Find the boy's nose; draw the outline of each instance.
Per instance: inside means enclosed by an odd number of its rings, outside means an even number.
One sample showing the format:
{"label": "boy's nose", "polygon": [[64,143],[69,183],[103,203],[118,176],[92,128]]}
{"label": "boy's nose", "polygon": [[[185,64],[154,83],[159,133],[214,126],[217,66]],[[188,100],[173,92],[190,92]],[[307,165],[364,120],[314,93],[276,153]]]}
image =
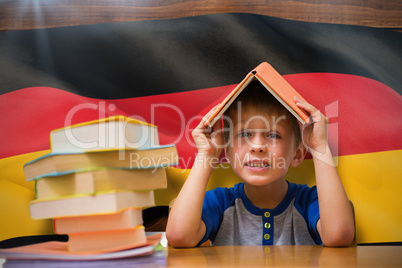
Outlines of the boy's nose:
{"label": "boy's nose", "polygon": [[250,151],[255,153],[257,152],[262,153],[267,151],[267,145],[265,144],[251,144],[250,149]]}
{"label": "boy's nose", "polygon": [[251,152],[261,152],[259,153],[265,152],[267,151],[267,147],[268,147],[266,143],[264,138],[260,135],[255,135],[254,138],[249,141],[250,149]]}

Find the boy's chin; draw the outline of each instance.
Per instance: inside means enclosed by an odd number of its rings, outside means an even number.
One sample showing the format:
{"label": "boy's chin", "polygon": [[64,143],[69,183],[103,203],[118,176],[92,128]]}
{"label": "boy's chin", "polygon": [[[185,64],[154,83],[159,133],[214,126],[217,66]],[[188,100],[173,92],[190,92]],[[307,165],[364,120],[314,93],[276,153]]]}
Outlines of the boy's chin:
{"label": "boy's chin", "polygon": [[270,178],[259,176],[250,176],[246,179],[243,179],[243,181],[247,184],[251,186],[263,186],[268,185],[283,179],[279,178]]}

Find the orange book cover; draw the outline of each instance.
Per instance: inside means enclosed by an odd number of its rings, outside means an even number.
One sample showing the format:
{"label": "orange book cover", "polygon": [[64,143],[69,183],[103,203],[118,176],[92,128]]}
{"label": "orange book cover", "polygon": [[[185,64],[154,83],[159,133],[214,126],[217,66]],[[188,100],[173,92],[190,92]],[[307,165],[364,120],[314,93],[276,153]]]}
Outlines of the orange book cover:
{"label": "orange book cover", "polygon": [[68,250],[72,252],[99,251],[111,250],[112,251],[122,250],[141,246],[145,246],[147,244],[147,240],[144,226],[141,225],[133,228],[118,230],[101,231],[80,233],[74,233],[68,234],[69,239],[68,242]]}
{"label": "orange book cover", "polygon": [[52,260],[67,261],[102,260],[126,258],[151,254],[153,253],[161,238],[162,234],[156,234],[148,237],[145,244],[127,248],[128,247],[123,247],[105,250],[101,250],[74,252],[68,251],[68,242],[52,241],[5,249],[0,249],[0,258],[4,258],[7,260]]}
{"label": "orange book cover", "polygon": [[118,230],[132,228],[143,224],[142,208],[129,208],[113,213],[108,213],[88,215],[69,217],[62,217],[53,219],[53,224],[55,233],[60,234],[67,234],[89,232],[103,231],[114,230]]}
{"label": "orange book cover", "polygon": [[279,102],[283,105],[303,124],[310,123],[309,113],[299,108],[294,102],[294,97],[298,97],[299,99],[304,100],[304,98],[267,62],[263,62],[250,72],[225,98],[219,105],[217,110],[206,120],[205,125],[213,126],[218,119],[229,107],[241,92],[246,89],[250,82],[254,80],[258,80]]}

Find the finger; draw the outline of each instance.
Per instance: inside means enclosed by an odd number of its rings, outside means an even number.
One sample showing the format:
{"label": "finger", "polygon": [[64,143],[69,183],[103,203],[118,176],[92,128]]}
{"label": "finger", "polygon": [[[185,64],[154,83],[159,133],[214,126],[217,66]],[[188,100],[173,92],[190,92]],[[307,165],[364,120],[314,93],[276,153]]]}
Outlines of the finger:
{"label": "finger", "polygon": [[200,123],[194,130],[193,128],[192,135],[193,137],[202,135],[208,138],[209,139],[212,132],[212,128],[208,127],[210,126],[204,126],[201,121]]}
{"label": "finger", "polygon": [[312,105],[303,100],[299,99],[301,98],[294,97],[294,101],[295,103],[298,107],[303,109],[310,114],[312,114],[318,110]]}
{"label": "finger", "polygon": [[305,101],[295,96],[294,97],[294,103],[300,108],[306,112],[309,116],[309,120],[308,124],[314,124],[315,120],[313,118],[312,114],[314,109],[313,109],[314,107],[310,105]]}
{"label": "finger", "polygon": [[194,135],[203,135],[207,137],[209,140],[210,136],[210,135],[213,131],[213,130],[210,126],[205,124],[207,116],[204,116],[199,123],[194,129],[193,128],[192,134],[194,138]]}
{"label": "finger", "polygon": [[306,111],[310,116],[310,123],[314,124],[315,123],[323,121],[327,121],[327,118],[316,108],[312,105],[296,97],[294,99],[296,105],[300,108]]}
{"label": "finger", "polygon": [[216,105],[203,117],[203,121],[204,125],[206,125],[210,123],[214,117],[214,116],[221,105],[220,103]]}
{"label": "finger", "polygon": [[196,128],[199,129],[206,129],[211,127],[206,124],[209,120],[211,115],[215,112],[218,107],[219,103],[218,105],[214,106],[207,114],[203,116],[200,122],[197,126]]}
{"label": "finger", "polygon": [[214,113],[215,113],[218,108],[220,105],[221,104],[218,104],[216,105],[210,110],[208,112],[204,117],[208,118],[209,117]]}

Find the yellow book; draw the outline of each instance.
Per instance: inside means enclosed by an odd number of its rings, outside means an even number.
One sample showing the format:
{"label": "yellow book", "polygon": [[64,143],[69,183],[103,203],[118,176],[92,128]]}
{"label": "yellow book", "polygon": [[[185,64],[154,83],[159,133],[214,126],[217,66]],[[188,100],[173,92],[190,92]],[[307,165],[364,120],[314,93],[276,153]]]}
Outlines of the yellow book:
{"label": "yellow book", "polygon": [[69,251],[74,252],[93,251],[122,250],[126,249],[140,246],[144,246],[147,244],[147,240],[145,232],[145,228],[143,226],[139,226],[134,228],[119,230],[105,231],[95,232],[77,233],[69,234],[68,247]]}
{"label": "yellow book", "polygon": [[64,154],[50,153],[29,162],[24,165],[24,173],[28,181],[44,177],[57,175],[61,173],[85,172],[91,169],[110,168],[121,168],[132,169],[151,168],[164,167],[170,165],[176,165],[178,162],[178,154],[175,145],[165,145],[142,150],[131,149],[127,150],[107,150],[82,153],[74,153]]}
{"label": "yellow book", "polygon": [[112,116],[110,117],[91,121],[73,125],[51,131],[50,136],[50,140],[51,148],[53,153],[63,153],[82,152],[98,150],[129,148],[146,149],[159,145],[158,130],[157,126],[153,125],[131,118],[123,116]]}
{"label": "yellow book", "polygon": [[32,219],[44,219],[62,217],[88,215],[92,214],[113,213],[117,212],[123,209],[132,207],[137,208],[150,207],[155,205],[154,196],[154,191],[110,191],[91,194],[85,194],[69,196],[61,198],[38,199],[34,200],[29,203],[30,215]]}
{"label": "yellow book", "polygon": [[127,229],[142,225],[143,224],[142,209],[140,208],[129,208],[114,213],[96,214],[79,216],[69,217],[62,217],[53,219],[53,224],[55,233],[60,234],[68,234],[88,232],[94,232]]}
{"label": "yellow book", "polygon": [[37,198],[40,199],[58,197],[79,194],[91,193],[114,190],[150,190],[167,188],[167,180],[166,171],[164,167],[159,168],[143,169],[102,169],[76,173],[60,173],[53,176],[45,177],[35,180],[35,186]]}

